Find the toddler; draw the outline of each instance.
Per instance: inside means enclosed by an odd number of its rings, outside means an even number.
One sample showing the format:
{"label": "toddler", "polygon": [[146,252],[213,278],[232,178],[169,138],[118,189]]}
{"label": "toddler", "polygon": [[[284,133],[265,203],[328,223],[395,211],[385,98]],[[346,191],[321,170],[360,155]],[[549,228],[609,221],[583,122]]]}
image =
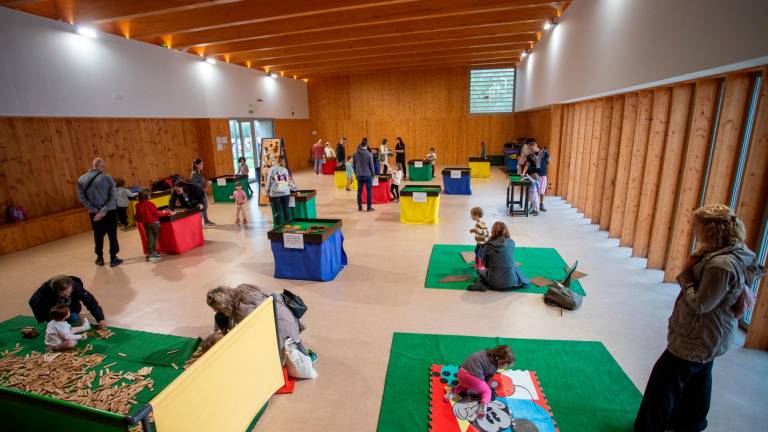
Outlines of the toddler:
{"label": "toddler", "polygon": [[400,195],[399,188],[403,175],[403,167],[401,163],[397,163],[392,173],[392,177],[391,192],[394,197],[395,202],[399,202]]}
{"label": "toddler", "polygon": [[88,331],[91,327],[87,318],[83,318],[83,326],[72,328],[67,321],[70,315],[70,305],[55,305],[50,312],[50,320],[47,325],[45,335],[45,343],[52,351],[60,351],[70,349],[76,345],[78,340],[84,340],[88,338],[85,334],[75,334]]}
{"label": "toddler", "polygon": [[475,224],[474,228],[470,229],[469,232],[475,236],[476,245],[475,250],[475,268],[479,270],[484,268],[481,257],[482,250],[484,245],[487,241],[489,236],[489,230],[486,224],[483,220],[484,213],[481,207],[475,207],[471,209],[471,217]]}
{"label": "toddler", "polygon": [[129,199],[137,196],[138,193],[132,192],[125,187],[125,180],[121,178],[116,178],[115,183],[116,187],[115,191],[117,210],[117,215],[120,223],[124,229],[128,229],[127,210],[129,203]]}
{"label": "toddler", "polygon": [[506,369],[512,366],[515,360],[514,355],[508,345],[501,345],[491,349],[485,349],[474,353],[467,358],[458,370],[458,385],[447,391],[445,397],[446,401],[450,401],[471,392],[480,396],[480,401],[476,415],[481,418],[485,416],[486,407],[491,397],[491,391],[488,383],[496,373],[498,369]]}
{"label": "toddler", "polygon": [[432,167],[432,178],[436,178],[434,174],[437,157],[436,152],[434,147],[431,147],[425,158],[425,159],[429,161]]}
{"label": "toddler", "polygon": [[156,247],[159,236],[160,224],[159,218],[160,214],[155,204],[149,200],[152,192],[147,188],[142,188],[139,194],[139,201],[136,207],[135,219],[137,223],[142,223],[144,228],[147,239],[147,246],[148,250],[147,261],[158,261],[162,257],[156,252]]}
{"label": "toddler", "polygon": [[528,193],[528,197],[530,205],[530,211],[533,216],[539,216],[539,175],[535,173],[528,175],[527,173],[522,179],[523,181],[527,181],[531,182]]}
{"label": "toddler", "polygon": [[229,198],[235,200],[236,210],[236,219],[235,223],[240,225],[240,217],[242,213],[242,224],[247,224],[248,223],[243,206],[247,201],[247,195],[244,190],[241,183],[236,183],[234,193]]}
{"label": "toddler", "polygon": [[346,184],[346,190],[350,192],[350,187],[354,180],[354,175],[355,177],[354,171],[353,156],[349,155],[351,156],[347,156],[345,164]]}

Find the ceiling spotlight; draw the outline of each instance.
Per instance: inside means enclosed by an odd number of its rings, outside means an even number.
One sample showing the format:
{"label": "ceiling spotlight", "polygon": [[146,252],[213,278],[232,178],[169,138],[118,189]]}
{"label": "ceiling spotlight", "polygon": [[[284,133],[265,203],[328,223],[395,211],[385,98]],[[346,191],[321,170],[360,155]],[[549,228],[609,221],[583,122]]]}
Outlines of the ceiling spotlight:
{"label": "ceiling spotlight", "polygon": [[522,56],[523,58],[528,56],[530,53],[530,49],[525,49],[522,54]]}
{"label": "ceiling spotlight", "polygon": [[207,57],[203,57],[202,61],[203,60],[206,64],[207,63],[211,65],[215,65],[217,62],[214,58]]}
{"label": "ceiling spotlight", "polygon": [[543,29],[546,30],[550,29],[552,26],[550,22],[551,21],[547,21],[544,25]]}
{"label": "ceiling spotlight", "polygon": [[275,79],[279,78],[278,77],[278,74],[274,72],[273,72],[269,74],[269,77]]}
{"label": "ceiling spotlight", "polygon": [[547,29],[554,28],[559,22],[558,17],[551,17],[546,23],[544,27],[544,30],[549,30]]}
{"label": "ceiling spotlight", "polygon": [[90,27],[77,25],[76,27],[75,25],[75,32],[83,36],[91,38],[96,38],[98,35],[95,29],[94,29]]}

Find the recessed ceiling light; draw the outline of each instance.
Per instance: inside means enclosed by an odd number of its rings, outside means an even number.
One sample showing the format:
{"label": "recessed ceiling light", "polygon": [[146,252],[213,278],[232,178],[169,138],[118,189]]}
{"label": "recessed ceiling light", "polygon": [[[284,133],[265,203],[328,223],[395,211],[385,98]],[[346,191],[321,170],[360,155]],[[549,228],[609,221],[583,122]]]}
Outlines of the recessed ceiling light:
{"label": "recessed ceiling light", "polygon": [[206,63],[213,65],[214,65],[218,62],[213,58],[207,57],[203,57],[203,61]]}
{"label": "recessed ceiling light", "polygon": [[98,35],[95,29],[94,29],[90,27],[77,25],[76,27],[75,25],[75,32],[83,36],[91,38],[96,38]]}
{"label": "recessed ceiling light", "polygon": [[278,75],[278,74],[273,72],[269,74],[269,77],[274,78],[272,79],[277,79]]}

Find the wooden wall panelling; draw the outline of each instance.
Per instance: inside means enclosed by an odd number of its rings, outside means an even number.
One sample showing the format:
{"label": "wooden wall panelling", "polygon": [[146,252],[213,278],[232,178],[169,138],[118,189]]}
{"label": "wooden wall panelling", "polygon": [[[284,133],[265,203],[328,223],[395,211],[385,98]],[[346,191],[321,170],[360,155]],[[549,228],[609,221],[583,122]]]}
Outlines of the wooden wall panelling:
{"label": "wooden wall panelling", "polygon": [[589,178],[589,161],[591,153],[591,147],[592,133],[595,115],[596,106],[597,102],[590,102],[587,106],[587,113],[583,133],[583,140],[581,144],[579,168],[580,173],[578,189],[577,207],[583,214],[586,210],[586,195]]}
{"label": "wooden wall panelling", "polygon": [[694,92],[693,111],[683,167],[670,242],[669,250],[665,266],[665,281],[674,281],[680,271],[690,252],[692,237],[691,219],[693,211],[698,207],[707,160],[715,107],[718,96],[719,83],[717,79],[707,79],[697,81]]}
{"label": "wooden wall panelling", "polygon": [[663,156],[669,116],[669,111],[672,89],[667,87],[654,90],[650,130],[647,142],[645,165],[641,179],[641,189],[637,211],[636,223],[634,228],[633,243],[633,256],[647,257],[651,229],[655,212],[655,207]]}
{"label": "wooden wall panelling", "polygon": [[616,238],[620,238],[622,230],[626,205],[626,198],[629,179],[630,164],[632,157],[632,146],[635,134],[638,104],[638,94],[634,93],[626,94],[622,124],[621,135],[616,174],[613,202],[609,232],[609,237]]}
{"label": "wooden wall panelling", "polygon": [[[292,170],[300,170],[310,167],[309,158],[311,147],[317,139],[311,134],[310,123],[309,119],[276,119],[273,123],[275,136],[283,138],[285,143],[287,156],[289,165]],[[323,140],[330,142],[334,148],[341,137],[335,138],[329,134]],[[347,145],[347,150],[357,146],[355,142],[348,140]]]}
{"label": "wooden wall panelling", "polygon": [[719,203],[728,204],[741,144],[742,131],[749,98],[749,92],[751,88],[751,77],[746,74],[729,74],[725,81],[725,93],[720,115],[716,141],[711,163],[704,204]]}
{"label": "wooden wall panelling", "polygon": [[625,95],[621,95],[612,97],[612,107],[610,127],[610,136],[608,146],[608,153],[606,163],[606,170],[601,203],[600,218],[600,230],[609,230],[612,217],[613,201],[615,190],[618,166],[618,158],[620,150],[620,144],[622,132],[625,102]]}
{"label": "wooden wall panelling", "polygon": [[586,104],[577,104],[572,132],[573,133],[572,150],[569,163],[570,167],[568,190],[568,196],[567,200],[571,203],[573,207],[578,209],[577,205],[578,201],[577,195],[580,176],[579,166],[579,162],[581,155],[581,145],[583,142],[583,129],[586,117]]}
{"label": "wooden wall panelling", "polygon": [[591,220],[594,216],[595,186],[597,179],[600,134],[602,130],[602,124],[604,100],[601,99],[596,101],[589,147],[589,157],[587,161],[588,171],[585,192],[585,208],[584,213],[587,218]]}
{"label": "wooden wall panelling", "polygon": [[559,164],[557,162],[562,148],[561,143],[564,118],[564,106],[559,104],[552,107],[551,121],[551,125],[548,150],[550,154],[550,162],[548,166],[547,177],[548,182],[547,195],[558,196],[558,177],[560,170]]}
{"label": "wooden wall panelling", "polygon": [[563,117],[564,117],[562,136],[561,153],[558,163],[560,167],[560,171],[558,179],[558,192],[561,197],[567,200],[570,171],[570,165],[572,142],[572,127],[574,119],[574,105],[565,105]]}
{"label": "wooden wall panelling", "polygon": [[607,98],[603,100],[603,106],[601,124],[598,147],[598,155],[595,179],[593,207],[591,222],[597,224],[601,223],[602,198],[604,190],[608,157],[608,151],[610,139],[611,121],[613,110],[613,98]]}
{"label": "wooden wall panelling", "polygon": [[647,266],[651,268],[662,269],[666,261],[670,235],[674,218],[675,205],[678,199],[678,186],[681,179],[681,169],[684,156],[692,109],[693,84],[681,84],[673,88],[671,104],[661,169],[652,225],[649,241]]}
{"label": "wooden wall panelling", "polygon": [[621,246],[632,246],[634,237],[641,191],[644,180],[643,175],[647,150],[653,103],[653,91],[641,91],[638,97],[638,110],[634,135],[625,202],[624,219],[622,225],[620,241]]}

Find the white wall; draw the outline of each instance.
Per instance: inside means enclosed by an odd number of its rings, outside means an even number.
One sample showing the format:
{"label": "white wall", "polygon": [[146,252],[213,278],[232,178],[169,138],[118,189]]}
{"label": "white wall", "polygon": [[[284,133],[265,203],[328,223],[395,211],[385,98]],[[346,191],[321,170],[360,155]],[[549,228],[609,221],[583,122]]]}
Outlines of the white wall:
{"label": "white wall", "polygon": [[0,115],[9,116],[126,117],[225,118],[229,117],[308,118],[307,84],[290,78],[271,79],[262,72],[220,62],[215,65],[204,64],[199,57],[107,34],[91,39],[73,33],[69,25],[0,7]]}
{"label": "white wall", "polygon": [[646,87],[755,65],[768,63],[768,0],[575,0],[565,12],[558,27],[545,33],[532,52],[519,66],[515,108],[520,111],[551,104],[621,92],[638,87]]}

